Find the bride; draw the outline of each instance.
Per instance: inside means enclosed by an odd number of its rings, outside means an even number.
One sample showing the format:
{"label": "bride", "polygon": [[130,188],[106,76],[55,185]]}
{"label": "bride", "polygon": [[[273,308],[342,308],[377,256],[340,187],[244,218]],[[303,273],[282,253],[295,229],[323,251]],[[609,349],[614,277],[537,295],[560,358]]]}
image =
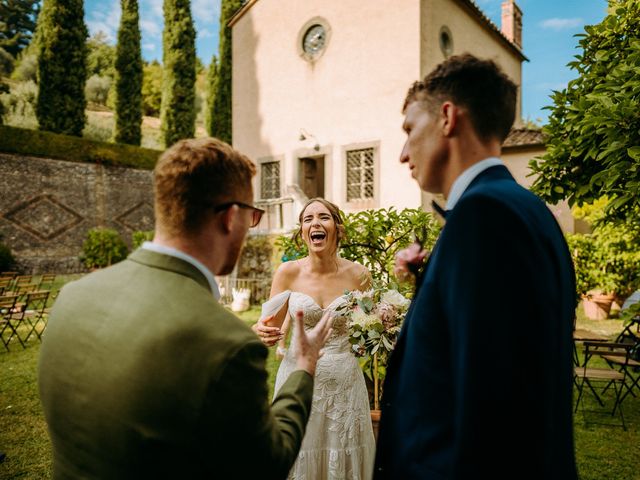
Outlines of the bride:
{"label": "bride", "polygon": [[[364,266],[339,257],[337,253],[340,240],[344,235],[344,226],[338,207],[323,198],[315,198],[308,201],[299,215],[300,227],[294,238],[297,242],[301,238],[308,247],[309,255],[299,260],[283,263],[277,270],[273,279],[270,299],[263,307],[263,316],[253,328],[267,346],[271,346],[285,337],[289,318],[299,311],[303,311],[305,329],[311,328],[326,314],[333,315],[333,331],[324,348],[324,354],[317,364],[311,413],[299,455],[289,474],[290,479],[369,479],[372,475],[375,445],[370,415],[368,396],[363,375],[356,359],[351,352],[347,329],[347,319],[338,313],[339,307],[345,303],[344,292],[352,290],[366,290],[370,285],[370,274]],[[285,353],[276,378],[275,393],[295,369],[294,354],[290,351]]]}

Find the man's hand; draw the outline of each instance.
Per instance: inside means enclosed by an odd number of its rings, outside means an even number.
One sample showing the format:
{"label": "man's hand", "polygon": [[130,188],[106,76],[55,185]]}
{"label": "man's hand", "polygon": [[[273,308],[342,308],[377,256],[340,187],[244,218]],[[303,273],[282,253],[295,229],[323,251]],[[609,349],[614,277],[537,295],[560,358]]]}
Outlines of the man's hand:
{"label": "man's hand", "polygon": [[270,347],[276,344],[279,340],[283,338],[283,334],[279,328],[275,327],[269,326],[269,323],[274,320],[274,314],[263,319],[258,320],[258,322],[251,327],[255,333],[259,336],[260,340],[267,346]]}
{"label": "man's hand", "polygon": [[303,317],[303,311],[297,311],[294,322],[296,331],[294,338],[294,348],[297,368],[304,370],[314,376],[317,362],[322,355],[321,350],[331,333],[331,328],[333,321],[329,311],[326,312],[316,326],[311,330],[307,332],[304,330]]}
{"label": "man's hand", "polygon": [[408,247],[400,251],[396,254],[394,270],[394,275],[402,282],[407,281],[410,277],[411,273],[416,276],[425,259],[428,254],[428,251],[423,249],[419,242],[415,242]]}

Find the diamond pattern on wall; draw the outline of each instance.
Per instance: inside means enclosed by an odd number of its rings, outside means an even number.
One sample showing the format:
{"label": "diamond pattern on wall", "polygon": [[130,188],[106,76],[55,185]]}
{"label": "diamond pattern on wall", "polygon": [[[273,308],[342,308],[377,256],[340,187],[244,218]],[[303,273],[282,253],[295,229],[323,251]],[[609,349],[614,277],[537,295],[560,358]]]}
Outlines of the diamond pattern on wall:
{"label": "diamond pattern on wall", "polygon": [[4,215],[4,218],[35,236],[43,240],[51,240],[79,224],[84,219],[81,215],[62,203],[51,195],[40,195],[18,205]]}
{"label": "diamond pattern on wall", "polygon": [[153,230],[154,226],[154,209],[148,202],[142,202],[137,204],[116,218],[116,221],[122,225],[133,231],[144,231]]}

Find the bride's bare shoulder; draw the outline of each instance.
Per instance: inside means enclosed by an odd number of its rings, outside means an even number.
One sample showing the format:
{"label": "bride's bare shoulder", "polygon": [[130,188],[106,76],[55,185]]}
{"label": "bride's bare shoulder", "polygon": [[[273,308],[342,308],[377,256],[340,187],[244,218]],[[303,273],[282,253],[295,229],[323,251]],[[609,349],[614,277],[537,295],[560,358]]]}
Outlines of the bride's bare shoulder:
{"label": "bride's bare shoulder", "polygon": [[301,268],[300,260],[295,260],[291,261],[285,262],[279,265],[274,275],[274,279],[291,280],[295,279],[300,274]]}
{"label": "bride's bare shoulder", "polygon": [[343,259],[343,263],[344,273],[349,277],[354,288],[360,290],[365,290],[369,288],[371,284],[371,275],[368,269],[364,266],[358,263]]}

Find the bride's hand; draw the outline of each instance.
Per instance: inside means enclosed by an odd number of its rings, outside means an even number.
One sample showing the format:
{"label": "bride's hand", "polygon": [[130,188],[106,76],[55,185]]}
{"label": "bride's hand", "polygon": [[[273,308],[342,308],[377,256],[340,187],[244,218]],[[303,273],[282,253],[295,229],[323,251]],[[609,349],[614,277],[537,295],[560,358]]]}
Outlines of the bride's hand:
{"label": "bride's hand", "polygon": [[266,346],[270,347],[274,345],[283,338],[283,334],[279,328],[268,326],[269,322],[273,320],[274,316],[272,315],[260,320],[250,328],[257,334],[260,339]]}

